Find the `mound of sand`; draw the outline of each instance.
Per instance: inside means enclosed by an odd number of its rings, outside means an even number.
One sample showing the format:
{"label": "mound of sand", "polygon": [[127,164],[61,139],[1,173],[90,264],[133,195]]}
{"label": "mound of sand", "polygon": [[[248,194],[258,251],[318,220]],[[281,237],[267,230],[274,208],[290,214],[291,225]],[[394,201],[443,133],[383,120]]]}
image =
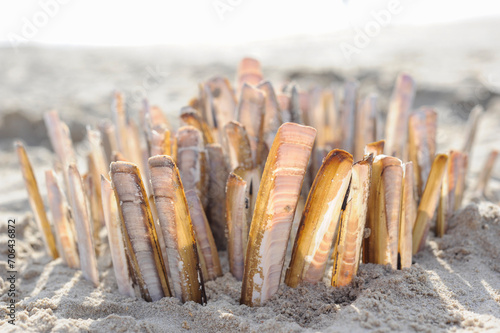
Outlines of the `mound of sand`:
{"label": "mound of sand", "polygon": [[[361,265],[359,273],[352,286],[338,289],[328,286],[329,275],[325,277],[324,283],[303,286],[293,289],[283,285],[275,296],[262,307],[252,308],[239,304],[241,284],[228,273],[214,281],[205,284],[209,303],[205,306],[190,302],[182,304],[175,298],[166,298],[154,303],[122,296],[118,293],[107,245],[100,247],[104,254],[99,261],[101,282],[97,289],[81,277],[81,272],[65,267],[60,259],[51,262],[43,252],[43,247],[31,215],[27,214],[17,224],[17,260],[19,275],[17,286],[20,296],[17,311],[17,328],[25,331],[48,332],[77,332],[81,331],[104,332],[167,332],[189,330],[200,332],[284,332],[307,331],[341,332],[372,331],[382,332],[397,331],[450,331],[496,329],[500,326],[500,267],[498,260],[500,248],[500,207],[488,203],[472,204],[457,212],[452,219],[448,234],[441,239],[431,237],[425,250],[415,257],[415,264],[409,270],[393,271],[388,267],[370,264]],[[0,265],[0,301],[3,305],[8,299],[6,292],[9,286],[3,278],[7,273],[7,264],[2,261]],[[6,228],[3,224],[0,233],[0,255],[6,256],[7,243]],[[0,330],[9,332],[16,329],[4,321],[0,326]],[[222,266],[227,273],[227,256],[221,252]],[[0,312],[6,315],[5,305]]]}

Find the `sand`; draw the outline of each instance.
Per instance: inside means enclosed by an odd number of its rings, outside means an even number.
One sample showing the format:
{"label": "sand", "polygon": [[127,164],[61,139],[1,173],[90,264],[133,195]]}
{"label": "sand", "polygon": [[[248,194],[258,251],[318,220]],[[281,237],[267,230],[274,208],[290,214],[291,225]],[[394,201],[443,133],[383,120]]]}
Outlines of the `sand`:
{"label": "sand", "polygon": [[[370,264],[360,266],[359,275],[350,287],[336,289],[327,285],[330,276],[325,277],[324,283],[293,289],[283,285],[275,296],[262,307],[252,308],[239,304],[241,282],[236,281],[227,270],[226,253],[221,253],[225,276],[205,284],[209,302],[205,307],[192,302],[181,304],[176,298],[166,298],[153,303],[122,296],[118,292],[106,244],[101,249],[105,253],[99,260],[101,283],[97,289],[81,277],[81,272],[65,267],[60,259],[51,261],[44,254],[34,222],[28,213],[18,223],[18,269],[20,273],[17,285],[22,296],[18,306],[16,329],[37,332],[175,332],[189,330],[196,332],[304,332],[415,331],[433,332],[444,331],[498,331],[500,324],[500,266],[498,262],[500,251],[500,207],[487,203],[469,205],[456,213],[451,223],[449,233],[441,239],[431,237],[425,251],[415,257],[413,267],[402,271],[394,271],[388,267]],[[0,279],[1,302],[7,301],[8,282]],[[7,237],[2,226],[0,240],[1,255],[5,256]],[[0,330],[8,332],[17,330],[3,321]],[[2,277],[6,275],[6,265],[2,262],[0,269]]]}
{"label": "sand", "polygon": [[[69,122],[78,152],[82,157],[87,148],[84,139],[84,125],[109,114],[110,97],[113,89],[120,89],[131,96],[147,74],[148,66],[162,73],[161,82],[147,94],[153,103],[162,106],[174,124],[179,110],[196,92],[196,83],[216,74],[234,77],[237,60],[245,54],[237,47],[218,52],[207,48],[202,54],[186,49],[83,49],[27,48],[16,52],[0,48],[0,62],[4,75],[0,77],[0,174],[2,186],[0,203],[0,331],[45,332],[236,332],[377,332],[400,331],[450,332],[500,330],[500,207],[468,193],[463,209],[454,214],[448,232],[441,240],[431,234],[424,251],[415,257],[412,268],[402,271],[370,264],[360,266],[359,275],[350,287],[336,289],[328,286],[332,268],[328,267],[323,283],[291,289],[283,285],[277,294],[262,307],[252,308],[239,304],[241,284],[228,273],[227,254],[220,252],[224,276],[205,284],[209,303],[203,306],[190,302],[182,304],[175,298],[166,298],[154,303],[122,296],[118,292],[107,244],[103,243],[99,260],[100,283],[97,288],[82,278],[80,271],[67,268],[60,259],[52,261],[45,255],[42,242],[31,213],[12,145],[14,138],[20,137],[25,141],[40,184],[41,192],[45,193],[43,173],[53,162],[41,114],[52,108],[58,108],[62,118]],[[362,80],[361,92],[379,91],[381,109],[385,110],[396,73],[402,70],[411,70],[418,84],[415,106],[435,105],[439,115],[438,152],[462,147],[464,124],[471,107],[479,103],[488,109],[476,139],[468,179],[469,188],[473,188],[480,168],[489,151],[500,143],[499,123],[500,105],[496,85],[483,79],[500,63],[497,50],[491,44],[499,30],[478,22],[462,27],[472,31],[473,36],[447,33],[447,29],[437,31],[436,36],[448,36],[444,45],[438,39],[427,41],[430,31],[422,31],[415,38],[426,41],[418,50],[389,31],[358,59],[365,64],[345,67],[338,57],[323,46],[326,36],[314,41],[300,41],[308,46],[302,50],[290,41],[256,44],[244,50],[261,59],[267,77],[278,83],[292,79],[307,88],[312,82],[341,84],[344,79],[353,76]],[[6,323],[7,281],[7,217],[16,218],[17,307],[16,327]],[[496,164],[488,191],[488,199],[498,203],[500,190],[500,163]],[[444,54],[451,60],[447,67],[439,57]]]}

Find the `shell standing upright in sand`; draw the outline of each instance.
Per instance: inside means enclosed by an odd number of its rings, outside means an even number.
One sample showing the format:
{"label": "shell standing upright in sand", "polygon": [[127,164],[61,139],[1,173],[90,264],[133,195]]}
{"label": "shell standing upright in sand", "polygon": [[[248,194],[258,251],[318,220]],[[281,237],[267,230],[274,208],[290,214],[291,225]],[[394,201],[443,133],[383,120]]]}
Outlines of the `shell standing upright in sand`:
{"label": "shell standing upright in sand", "polygon": [[399,242],[399,253],[401,268],[409,268],[412,263],[412,237],[413,227],[415,222],[417,209],[417,203],[415,197],[413,162],[407,162],[404,166],[404,170],[403,189],[401,205],[400,231]]}
{"label": "shell standing upright in sand", "polygon": [[[267,147],[271,147],[278,129],[282,123],[281,113],[275,91],[271,82],[267,81],[263,81],[256,87],[265,93],[265,102],[264,121],[263,136],[265,143]],[[262,159],[265,161],[265,158]]]}
{"label": "shell standing upright in sand", "polygon": [[442,182],[446,168],[448,157],[446,154],[438,154],[435,158],[430,171],[429,176],[418,207],[417,215],[413,231],[413,241],[412,245],[413,249],[413,255],[424,248],[427,236],[430,226],[430,222],[435,212],[438,202]]}
{"label": "shell standing upright in sand", "polygon": [[52,233],[50,224],[45,213],[43,201],[40,195],[36,179],[30,162],[25,149],[21,142],[16,142],[15,145],[21,169],[27,190],[29,202],[33,212],[37,226],[41,234],[47,254],[48,254],[55,260],[59,255],[53,233]]}
{"label": "shell standing upright in sand", "polygon": [[251,306],[260,305],[268,299],[278,290],[288,241],[296,206],[315,137],[317,131],[313,128],[291,123],[285,123],[279,129],[267,160],[258,194],[251,226],[245,261],[245,265],[242,288],[241,303]]}
{"label": "shell standing upright in sand", "polygon": [[171,155],[172,152],[171,147],[171,134],[169,130],[164,128],[159,128],[157,129],[152,129],[150,137],[151,137],[150,148],[150,156],[163,155]]}
{"label": "shell standing upright in sand", "polygon": [[119,161],[111,163],[111,169],[110,173],[113,186],[123,228],[125,240],[135,278],[143,298],[148,301],[155,301],[171,295],[168,284],[167,272],[162,255],[156,229],[152,217],[147,197],[138,167],[131,163]]}
{"label": "shell standing upright in sand", "polygon": [[[47,128],[48,135],[52,146],[57,156],[62,169],[65,170],[70,163],[76,163],[76,158],[71,139],[68,126],[60,120],[58,113],[55,111],[49,111],[44,114],[44,121]],[[66,177],[64,181],[67,181]],[[66,183],[65,186],[69,186]]]}
{"label": "shell standing upright in sand", "polygon": [[260,165],[261,161],[262,153],[265,144],[264,139],[265,102],[265,93],[259,89],[256,88],[245,83],[242,87],[241,95],[236,112],[236,120],[242,124],[246,129],[249,138],[252,155],[252,158],[255,164]]}
{"label": "shell standing upright in sand", "polygon": [[206,213],[215,242],[219,250],[225,250],[227,246],[226,231],[226,218],[225,214],[226,210],[226,203],[225,192],[226,182],[228,178],[229,172],[224,153],[221,144],[208,144],[206,148],[208,155],[208,163],[209,167],[208,176],[209,180],[208,185],[208,204],[206,209]]}
{"label": "shell standing upright in sand", "polygon": [[202,134],[199,130],[192,126],[182,126],[177,133],[177,156],[176,160],[183,185],[186,190],[195,189],[203,203],[204,207],[206,207],[208,201],[207,194],[208,180],[207,159]]}
{"label": "shell standing upright in sand", "polygon": [[404,73],[399,75],[396,81],[389,105],[385,130],[385,138],[386,142],[385,147],[385,154],[394,156],[398,158],[404,158],[404,146],[406,142],[407,132],[407,122],[415,94],[415,83],[412,77]]}
{"label": "shell standing upright in sand", "polygon": [[61,256],[66,264],[71,268],[80,268],[80,261],[75,238],[71,224],[69,209],[66,199],[58,184],[57,179],[53,170],[48,170],[45,174],[48,197],[49,205],[56,232],[55,233],[56,240],[58,240],[60,252]]}
{"label": "shell standing upright in sand", "polygon": [[209,126],[202,118],[198,111],[190,107],[185,107],[181,109],[181,115],[180,117],[182,122],[187,126],[192,126],[198,129],[202,134],[205,145],[215,143],[211,130]]}
{"label": "shell standing upright in sand", "polygon": [[228,235],[228,252],[230,272],[238,281],[242,281],[244,270],[244,261],[248,238],[248,229],[247,216],[249,202],[246,196],[247,188],[247,182],[236,174],[231,173],[228,178],[226,188],[226,211]]}
{"label": "shell standing upright in sand", "polygon": [[86,279],[94,283],[96,287],[99,283],[99,274],[97,268],[96,254],[94,244],[93,232],[88,211],[86,199],[84,192],[82,180],[77,168],[74,164],[70,164],[68,168],[69,196],[76,228],[76,233],[80,258],[80,262],[83,275]]}
{"label": "shell standing upright in sand", "polygon": [[204,286],[190,214],[179,172],[171,156],[159,155],[150,158],[149,162],[151,181],[161,230],[165,241],[168,258],[169,269],[175,297],[183,302],[194,301],[202,304],[206,303],[206,298]]}
{"label": "shell standing upright in sand", "polygon": [[[213,114],[215,117],[215,123],[219,136],[221,133],[221,129],[234,118],[234,111],[237,105],[236,97],[228,79],[217,76],[205,82],[206,91],[211,93],[211,106],[213,110]],[[220,137],[215,139],[220,141]]]}
{"label": "shell standing upright in sand", "polygon": [[476,135],[478,126],[481,119],[485,111],[481,105],[476,105],[471,111],[469,115],[464,143],[462,150],[463,153],[470,155],[472,150]]}
{"label": "shell standing upright in sand", "polygon": [[371,180],[371,171],[373,159],[373,155],[370,155],[363,160],[354,164],[352,170],[348,195],[345,208],[342,215],[336,242],[332,256],[334,262],[331,282],[332,286],[345,286],[351,283],[352,279],[357,273],[359,265],[361,253],[361,248],[366,220],[366,216],[368,207],[368,202]]}
{"label": "shell standing upright in sand", "polygon": [[187,202],[189,207],[189,211],[195,235],[196,242],[199,247],[206,269],[206,273],[204,276],[204,281],[208,281],[215,280],[217,277],[222,276],[222,271],[216,245],[206,216],[197,193],[193,189],[185,192]]}
{"label": "shell standing upright in sand", "polygon": [[436,145],[437,115],[435,111],[429,108],[422,108],[417,111],[412,113],[409,118],[408,125],[408,149],[409,159],[413,162],[413,166],[415,177],[418,197],[421,197],[424,188],[428,178],[433,159],[435,155]]}
{"label": "shell standing upright in sand", "polygon": [[436,223],[436,235],[441,238],[445,233],[447,229],[447,224],[449,219],[458,207],[457,203],[461,198],[463,187],[463,183],[466,165],[464,163],[466,155],[462,152],[450,150],[446,170],[443,179],[439,201],[438,212]]}
{"label": "shell standing upright in sand", "polygon": [[237,96],[239,97],[243,86],[245,83],[251,85],[256,86],[262,81],[263,77],[260,63],[258,60],[251,58],[243,58],[240,62],[238,69],[236,81],[237,81]]}
{"label": "shell standing upright in sand", "polygon": [[379,140],[381,141],[372,142],[365,145],[364,150],[364,157],[366,157],[371,154],[373,154],[374,159],[377,155],[379,155],[383,154],[385,144],[385,140]]}
{"label": "shell standing upright in sand", "polygon": [[383,155],[379,155],[374,159],[372,171],[372,179],[368,207],[367,227],[371,230],[370,236],[364,240],[363,251],[363,262],[368,262],[385,265],[390,264],[393,269],[397,269],[398,257],[398,244],[401,204],[402,191],[403,169],[401,160],[394,157]]}
{"label": "shell standing upright in sand", "polygon": [[102,200],[104,211],[104,216],[112,262],[113,262],[113,268],[117,282],[119,292],[123,295],[134,297],[135,295],[132,279],[131,278],[132,272],[130,272],[126,253],[125,242],[121,223],[119,219],[119,215],[115,197],[111,182],[107,180],[104,176],[101,176],[101,188]]}
{"label": "shell standing upright in sand", "polygon": [[240,122],[232,121],[224,126],[225,144],[231,171],[238,167],[242,167],[249,170],[255,168],[255,163],[252,157],[252,154],[250,142],[246,129]]}
{"label": "shell standing upright in sand", "polygon": [[306,202],[302,217],[295,240],[289,266],[286,273],[285,282],[289,287],[294,287],[303,282],[316,283],[322,280],[340,216],[344,198],[349,187],[352,165],[352,156],[344,150],[336,149],[331,151],[325,159],[314,181]]}
{"label": "shell standing upright in sand", "polygon": [[229,158],[230,168],[233,173],[241,177],[246,183],[246,195],[248,203],[248,209],[247,214],[248,224],[250,224],[252,218],[260,182],[260,178],[261,170],[256,164],[252,157],[250,142],[244,126],[237,122],[233,121],[225,125],[224,129],[226,141],[226,150]]}

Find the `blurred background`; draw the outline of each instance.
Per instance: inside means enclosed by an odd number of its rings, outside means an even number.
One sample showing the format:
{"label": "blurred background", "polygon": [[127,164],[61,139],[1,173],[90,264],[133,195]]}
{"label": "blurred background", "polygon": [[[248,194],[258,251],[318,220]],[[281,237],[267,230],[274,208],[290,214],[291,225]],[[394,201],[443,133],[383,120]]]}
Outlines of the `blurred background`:
{"label": "blurred background", "polygon": [[305,90],[315,85],[341,85],[347,78],[360,80],[360,95],[376,92],[380,97],[380,109],[383,117],[397,73],[404,72],[411,74],[417,82],[416,106],[431,105],[437,108],[442,129],[438,138],[440,151],[461,147],[463,125],[472,107],[479,103],[489,110],[477,143],[485,145],[485,151],[499,143],[483,134],[495,132],[500,124],[498,114],[498,94],[500,90],[500,28],[500,7],[490,0],[460,1],[354,0],[270,1],[259,0],[135,1],[60,0],[14,1],[0,0],[0,146],[10,151],[13,138],[21,138],[29,145],[49,146],[41,113],[55,108],[70,125],[73,138],[77,143],[85,137],[85,124],[92,124],[109,113],[112,93],[117,89],[125,94],[129,114],[135,116],[144,97],[166,111],[175,125],[179,109],[198,93],[197,83],[217,74],[226,76],[233,82],[239,60],[247,55],[261,60],[264,75],[278,87],[285,82],[294,80]]}

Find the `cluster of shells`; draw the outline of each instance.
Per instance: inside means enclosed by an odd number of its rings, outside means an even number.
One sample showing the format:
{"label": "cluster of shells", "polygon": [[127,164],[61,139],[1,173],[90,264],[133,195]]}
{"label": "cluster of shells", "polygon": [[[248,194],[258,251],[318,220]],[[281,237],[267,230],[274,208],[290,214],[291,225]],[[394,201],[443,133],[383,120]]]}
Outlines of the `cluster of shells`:
{"label": "cluster of shells", "polygon": [[[99,281],[96,256],[99,243],[108,240],[119,293],[152,301],[171,296],[183,301],[207,302],[203,283],[223,275],[218,251],[227,250],[231,275],[242,282],[241,303],[251,306],[260,305],[272,296],[283,282],[292,287],[305,283],[322,282],[329,258],[333,259],[332,286],[347,286],[356,274],[360,263],[375,263],[402,269],[412,266],[412,255],[423,249],[434,216],[437,236],[445,234],[448,217],[460,206],[464,191],[468,156],[482,110],[476,107],[471,114],[464,149],[436,155],[437,114],[432,108],[411,109],[416,88],[413,79],[404,73],[398,76],[387,112],[379,112],[375,94],[359,99],[356,82],[346,82],[341,92],[317,88],[304,92],[291,82],[278,91],[264,79],[259,62],[246,57],[240,64],[234,90],[227,78],[215,77],[199,85],[199,95],[180,111],[182,126],[175,132],[160,109],[145,102],[140,114],[139,125],[127,116],[122,95],[116,92],[112,108],[112,121],[104,120],[96,128],[87,128],[90,151],[87,157],[88,169],[84,175],[79,171],[68,128],[55,111],[45,113],[45,122],[56,157],[53,169],[45,173],[51,219],[50,223],[27,154],[21,142],[16,145],[31,205],[48,254],[54,258],[60,256],[69,267],[82,270],[83,277],[97,285]],[[289,241],[294,248],[283,280],[282,273]],[[381,117],[385,113],[387,119],[383,127]]]}

